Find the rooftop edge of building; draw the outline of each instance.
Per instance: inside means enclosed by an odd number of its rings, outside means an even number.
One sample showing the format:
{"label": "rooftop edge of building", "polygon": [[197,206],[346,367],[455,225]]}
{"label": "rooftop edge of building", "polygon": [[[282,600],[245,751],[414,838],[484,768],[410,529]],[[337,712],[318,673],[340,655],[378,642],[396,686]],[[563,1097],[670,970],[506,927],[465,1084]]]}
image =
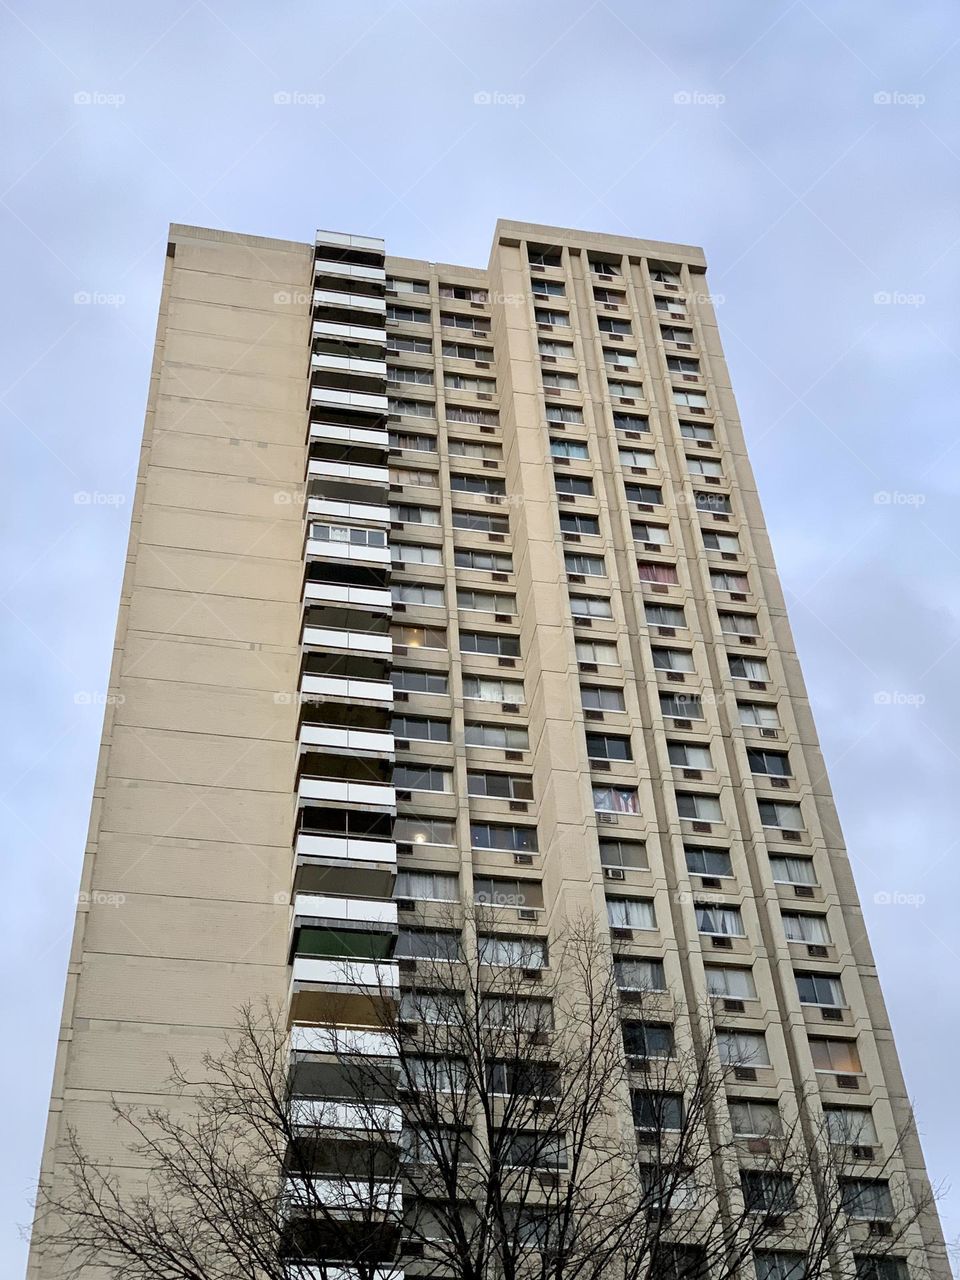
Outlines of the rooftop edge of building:
{"label": "rooftop edge of building", "polygon": [[682,262],[694,269],[705,271],[707,264],[704,250],[699,246],[653,240],[602,232],[589,231],[530,222],[498,219],[494,230],[494,248],[499,242],[526,240],[547,245],[574,242],[583,248],[605,250],[622,255],[663,259]]}

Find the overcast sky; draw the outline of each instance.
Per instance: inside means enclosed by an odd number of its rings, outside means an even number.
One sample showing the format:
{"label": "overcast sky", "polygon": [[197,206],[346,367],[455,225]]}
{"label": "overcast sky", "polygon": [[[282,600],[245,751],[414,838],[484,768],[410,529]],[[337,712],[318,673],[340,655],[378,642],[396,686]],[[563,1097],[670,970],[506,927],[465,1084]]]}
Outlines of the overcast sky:
{"label": "overcast sky", "polygon": [[[0,4],[4,30],[0,95],[10,120],[2,163],[1,252],[6,261],[0,379],[8,463],[3,583],[7,732],[2,739],[5,873],[0,940],[4,981],[0,1275],[21,1275],[28,1193],[38,1165],[122,573],[168,221],[309,241],[317,225],[384,236],[390,253],[484,266],[497,216],[704,245],[732,378],[932,1178],[954,1177],[960,1112],[956,1100],[960,819],[953,819],[960,758],[957,381],[960,147],[960,20],[954,0],[642,3],[638,0],[359,0],[175,1],[165,4]],[[949,1238],[960,1234],[960,1193],[942,1206]]]}

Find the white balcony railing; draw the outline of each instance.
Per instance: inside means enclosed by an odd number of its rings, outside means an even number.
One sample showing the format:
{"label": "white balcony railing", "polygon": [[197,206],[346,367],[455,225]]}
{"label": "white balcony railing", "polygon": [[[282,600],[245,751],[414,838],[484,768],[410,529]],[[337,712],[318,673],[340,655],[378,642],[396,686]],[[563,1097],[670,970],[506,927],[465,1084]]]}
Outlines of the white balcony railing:
{"label": "white balcony railing", "polygon": [[297,794],[299,804],[327,803],[371,805],[386,809],[394,809],[396,804],[396,788],[388,785],[333,778],[300,777]]}
{"label": "white balcony railing", "polygon": [[392,653],[392,639],[389,635],[358,631],[350,631],[308,626],[303,629],[302,646],[307,649],[335,650],[340,652],[389,657]]}
{"label": "white balcony railing", "polygon": [[385,283],[386,273],[384,268],[329,260],[319,257],[315,260],[315,275],[321,275],[340,278],[351,278]]}
{"label": "white balcony railing", "polygon": [[387,431],[373,428],[346,426],[314,420],[310,424],[310,439],[318,441],[323,440],[374,446],[386,449],[389,445],[389,436]]}
{"label": "white balcony railing", "polygon": [[389,589],[375,589],[307,581],[304,588],[304,604],[329,604],[385,611],[390,611],[392,600]]}
{"label": "white balcony railing", "polygon": [[313,385],[309,396],[312,405],[327,405],[386,413],[388,409],[388,400],[386,395]]}
{"label": "white balcony railing", "polygon": [[395,926],[397,922],[397,908],[395,902],[378,899],[345,897],[341,895],[302,893],[296,893],[294,901],[294,919],[312,919],[335,920],[346,925],[383,924]]}
{"label": "white balcony railing", "polygon": [[316,1127],[337,1131],[345,1135],[357,1132],[379,1137],[384,1134],[399,1135],[402,1125],[401,1107],[371,1103],[351,1103],[340,1100],[316,1098],[300,1098],[292,1100],[290,1118],[293,1124],[299,1127]]}
{"label": "white balcony railing", "polygon": [[293,959],[293,983],[296,988],[311,987],[322,987],[335,991],[382,994],[391,999],[396,998],[399,986],[398,969],[396,961],[362,961],[299,955]]}
{"label": "white balcony railing", "polygon": [[395,752],[395,740],[393,734],[388,731],[364,730],[308,723],[303,723],[299,732],[299,746],[301,752],[316,749],[334,750],[349,754],[372,755],[392,759]]}
{"label": "white balcony railing", "polygon": [[364,1217],[373,1209],[383,1212],[401,1212],[403,1203],[402,1189],[398,1182],[370,1183],[366,1180],[334,1179],[314,1179],[310,1189],[303,1178],[286,1179],[283,1202],[287,1217],[298,1212],[309,1213],[312,1206],[320,1204],[329,1211],[349,1217],[353,1214]]}
{"label": "white balcony railing", "polygon": [[314,306],[326,305],[370,312],[374,316],[385,316],[386,304],[385,298],[377,298],[362,294],[355,294],[326,289],[314,289],[313,302]]}
{"label": "white balcony railing", "polygon": [[318,539],[307,539],[305,553],[307,560],[318,558],[359,563],[388,565],[391,559],[389,547],[369,546]]}
{"label": "white balcony railing", "polygon": [[397,861],[396,846],[394,842],[343,836],[333,836],[299,832],[296,838],[295,852],[298,859],[321,859],[326,862],[362,863],[385,865],[395,867]]}
{"label": "white balcony railing", "polygon": [[311,362],[312,371],[323,370],[340,371],[385,379],[387,367],[385,360],[373,359],[351,356],[340,356],[325,352],[312,353]]}
{"label": "white balcony railing", "polygon": [[383,238],[373,237],[319,228],[316,232],[315,241],[318,251],[322,254],[323,246],[332,246],[339,249],[354,249],[383,255],[385,251],[385,242]]}
{"label": "white balcony railing", "polygon": [[298,1052],[326,1055],[359,1056],[397,1059],[398,1055],[395,1041],[388,1031],[357,1028],[296,1024],[291,1028],[290,1045],[291,1049]]}
{"label": "white balcony railing", "polygon": [[334,697],[377,702],[392,706],[394,698],[393,685],[388,681],[377,681],[322,675],[305,674],[301,679],[300,692],[304,697]]}
{"label": "white balcony railing", "polygon": [[387,467],[378,467],[365,464],[332,462],[325,459],[311,459],[308,464],[308,476],[324,479],[339,479],[360,481],[384,485],[389,484],[389,471]]}
{"label": "white balcony railing", "polygon": [[307,502],[307,515],[311,517],[344,518],[360,522],[388,524],[390,520],[390,509],[388,505],[350,501],[345,501],[324,497],[310,496]]}
{"label": "white balcony railing", "polygon": [[341,340],[359,340],[371,342],[385,343],[387,337],[386,328],[376,328],[364,325],[353,325],[345,322],[325,320],[314,320],[312,326],[312,334],[314,338],[325,337]]}

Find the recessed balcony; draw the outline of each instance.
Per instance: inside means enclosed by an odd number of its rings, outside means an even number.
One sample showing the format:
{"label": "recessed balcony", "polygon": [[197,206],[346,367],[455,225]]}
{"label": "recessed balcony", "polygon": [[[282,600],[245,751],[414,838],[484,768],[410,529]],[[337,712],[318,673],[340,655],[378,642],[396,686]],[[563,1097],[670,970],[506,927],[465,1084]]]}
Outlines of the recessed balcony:
{"label": "recessed balcony", "polygon": [[327,257],[336,261],[355,261],[361,263],[382,264],[385,252],[385,242],[383,238],[367,236],[326,229],[317,229],[315,237],[316,253],[317,257]]}
{"label": "recessed balcony", "polygon": [[291,986],[291,1016],[294,1021],[337,1022],[358,1027],[378,1027],[399,998],[398,962],[387,959],[366,960],[297,954],[293,960]]}
{"label": "recessed balcony", "polygon": [[325,442],[364,445],[385,449],[389,447],[389,432],[385,429],[347,425],[321,420],[311,420],[309,426],[309,441],[314,442]]}
{"label": "recessed balcony", "polygon": [[389,565],[391,561],[390,549],[385,545],[381,546],[329,538],[329,537],[308,537],[305,544],[305,560],[325,560],[350,561],[360,563]]}
{"label": "recessed balcony", "polygon": [[308,893],[296,893],[294,903],[295,929],[311,926],[316,928],[345,929],[353,928],[363,929],[369,926],[380,930],[395,930],[397,925],[397,907],[393,901],[330,894]]}
{"label": "recessed balcony", "polygon": [[300,691],[305,698],[335,697],[388,704],[392,706],[394,699],[394,691],[390,680],[374,680],[345,676],[306,673],[301,676]]}
{"label": "recessed balcony", "polygon": [[[285,1217],[312,1216],[317,1205],[338,1216],[368,1218],[371,1211],[401,1214],[403,1205],[402,1187],[398,1180],[391,1179],[378,1182],[362,1177],[356,1179],[336,1178],[312,1178],[309,1183],[303,1178],[285,1178],[282,1205]],[[323,1274],[329,1277],[330,1271],[324,1267]]]}
{"label": "recessed balcony", "polygon": [[365,411],[382,415],[388,413],[388,399],[386,395],[372,392],[312,385],[310,389],[310,400],[311,408],[330,406]]}
{"label": "recessed balcony", "polygon": [[363,756],[375,756],[394,759],[395,743],[393,733],[344,728],[336,726],[305,723],[300,726],[298,742],[301,753],[318,750],[342,751]]}
{"label": "recessed balcony", "polygon": [[296,1098],[291,1102],[290,1118],[293,1124],[299,1127],[316,1128],[345,1136],[369,1134],[372,1126],[378,1135],[399,1135],[403,1124],[402,1110],[399,1106],[353,1103],[339,1099],[317,1098]]}
{"label": "recessed balcony", "polygon": [[336,482],[341,480],[386,486],[389,482],[389,468],[369,465],[337,462],[325,459],[309,459],[307,470],[308,479],[313,478],[322,482],[325,492],[337,497]]}
{"label": "recessed balcony", "polygon": [[333,519],[346,519],[360,522],[390,524],[390,505],[342,498],[318,493],[307,497],[307,513],[309,517]]}
{"label": "recessed balcony", "polygon": [[343,355],[338,355],[331,352],[322,351],[311,354],[311,371],[315,374],[328,371],[342,375],[359,375],[385,380],[387,368],[386,360]]}
{"label": "recessed balcony", "polygon": [[303,806],[318,804],[348,804],[367,805],[394,812],[396,804],[396,792],[394,786],[372,781],[368,782],[348,778],[307,776],[300,778],[297,791],[298,805]]}
{"label": "recessed balcony", "polygon": [[315,260],[315,276],[329,276],[338,278],[368,281],[385,285],[386,279],[386,272],[384,267],[344,261],[334,261],[318,256]]}
{"label": "recessed balcony", "polygon": [[396,871],[396,845],[389,839],[376,839],[371,836],[317,833],[302,829],[296,835],[294,847],[297,861],[295,883],[297,890],[338,892],[384,898],[392,895]]}
{"label": "recessed balcony", "polygon": [[368,312],[375,320],[385,316],[386,301],[384,297],[326,288],[316,288],[313,295],[313,307],[322,309],[327,307],[342,308],[348,311]]}
{"label": "recessed balcony", "polygon": [[335,1026],[320,1026],[296,1024],[291,1028],[290,1041],[291,1050],[299,1054],[356,1056],[397,1059],[398,1055],[395,1040],[388,1032]]}
{"label": "recessed balcony", "polygon": [[386,344],[387,336],[385,324],[381,327],[367,323],[361,324],[353,324],[344,319],[322,318],[315,317],[312,324],[312,336],[314,340],[331,340],[343,342],[356,342]]}
{"label": "recessed balcony", "polygon": [[365,655],[372,654],[389,658],[392,654],[392,638],[386,634],[381,635],[365,631],[344,631],[315,626],[308,626],[303,629],[302,644],[306,650],[341,651],[352,654]]}

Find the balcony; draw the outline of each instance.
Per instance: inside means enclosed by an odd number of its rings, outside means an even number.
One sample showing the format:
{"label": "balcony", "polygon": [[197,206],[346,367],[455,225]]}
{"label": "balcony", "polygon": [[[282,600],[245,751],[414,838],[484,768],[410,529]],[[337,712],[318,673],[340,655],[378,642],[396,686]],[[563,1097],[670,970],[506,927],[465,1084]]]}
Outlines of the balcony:
{"label": "balcony", "polygon": [[296,836],[294,846],[297,862],[295,881],[297,890],[364,894],[385,899],[393,893],[396,869],[396,846],[391,840],[344,834],[327,834],[301,829]]}
{"label": "balcony", "polygon": [[382,429],[337,423],[321,420],[311,419],[309,426],[309,441],[314,442],[324,442],[354,444],[387,449],[389,445],[389,435],[386,429]]}
{"label": "balcony", "polygon": [[[326,1178],[314,1177],[308,1182],[305,1178],[290,1177],[285,1180],[282,1201],[283,1214],[287,1217],[312,1216],[314,1206],[321,1205],[328,1211],[348,1218],[352,1216],[368,1219],[371,1211],[401,1214],[403,1205],[402,1185],[393,1179],[370,1183],[367,1178],[350,1179],[331,1177]],[[322,1273],[329,1278],[331,1272],[325,1267]]]}
{"label": "balcony", "polygon": [[330,339],[338,341],[360,341],[365,343],[376,342],[385,345],[387,336],[385,325],[375,327],[368,323],[354,325],[347,320],[315,317],[312,326],[312,339]]}
{"label": "balcony", "polygon": [[356,391],[325,386],[312,385],[310,391],[310,402],[311,408],[327,406],[357,410],[383,415],[388,412],[388,400],[386,394],[377,394],[366,391]]}
{"label": "balcony", "polygon": [[390,505],[366,501],[359,501],[352,498],[342,498],[316,493],[308,496],[307,503],[307,513],[308,517],[354,520],[358,522],[368,522],[390,524]]}
{"label": "balcony", "polygon": [[370,295],[363,293],[352,293],[335,289],[315,288],[313,294],[313,306],[320,309],[331,307],[367,313],[374,319],[385,318],[386,302],[384,297]]}
{"label": "balcony", "polygon": [[351,1028],[296,1025],[291,1029],[290,1046],[295,1053],[387,1058],[396,1059],[398,1055],[394,1039],[387,1032]]}
{"label": "balcony", "polygon": [[337,1022],[359,1027],[375,1028],[382,1025],[386,1012],[399,997],[398,962],[386,959],[364,960],[298,954],[294,956],[291,986],[291,1018],[296,1022]]}
{"label": "balcony", "polygon": [[301,678],[300,691],[305,698],[337,697],[392,705],[394,698],[393,686],[389,680],[375,680],[333,675],[304,673]]}
{"label": "balcony", "polygon": [[302,644],[305,650],[337,651],[361,656],[372,655],[381,656],[389,658],[392,654],[392,638],[386,634],[381,635],[365,631],[346,631],[314,626],[308,626],[303,629]]}
{"label": "balcony", "polygon": [[316,255],[323,258],[328,250],[334,250],[328,255],[333,260],[354,261],[365,263],[375,260],[381,263],[385,253],[385,241],[381,238],[324,229],[318,229],[315,237]]}
{"label": "balcony", "polygon": [[389,482],[389,468],[356,463],[340,463],[324,459],[309,459],[307,470],[308,478],[315,478],[324,482],[324,487],[335,493],[335,486],[331,486],[330,482],[339,480],[359,482],[386,486]]}
{"label": "balcony", "polygon": [[373,546],[308,537],[305,546],[305,557],[308,563],[312,560],[334,560],[339,562],[348,561],[364,564],[390,565],[391,561],[390,549],[386,546]]}
{"label": "balcony", "polygon": [[390,590],[370,588],[351,585],[311,581],[305,583],[303,598],[305,605],[331,606],[340,605],[348,607],[386,612],[390,611],[392,602]]}
{"label": "balcony", "polygon": [[318,256],[315,260],[315,276],[328,276],[340,278],[368,281],[385,285],[386,281],[386,272],[384,267],[344,261],[339,260],[335,261]]}
{"label": "balcony", "polygon": [[297,791],[298,804],[302,806],[318,804],[348,804],[367,805],[394,811],[396,804],[396,794],[394,786],[376,782],[368,782],[342,777],[323,777],[305,776],[300,778]]}
{"label": "balcony", "polygon": [[349,355],[340,355],[324,351],[312,353],[311,362],[311,374],[318,374],[325,371],[348,375],[368,376],[385,380],[387,368],[386,361],[382,359],[365,358]]}
{"label": "balcony", "polygon": [[399,1135],[402,1128],[402,1112],[399,1106],[372,1106],[366,1103],[352,1103],[346,1100],[322,1098],[297,1098],[292,1101],[290,1118],[294,1124],[300,1127],[318,1128],[332,1131],[347,1138],[353,1135],[365,1136],[370,1134],[372,1125],[379,1135],[394,1134]]}
{"label": "balcony", "polygon": [[301,754],[317,749],[328,750],[360,755],[374,755],[394,759],[395,741],[392,733],[350,728],[323,724],[305,723],[300,726],[298,742]]}
{"label": "balcony", "polygon": [[294,900],[295,928],[310,925],[317,927],[343,928],[373,926],[386,926],[395,930],[397,923],[397,907],[393,901],[313,893],[297,893]]}

